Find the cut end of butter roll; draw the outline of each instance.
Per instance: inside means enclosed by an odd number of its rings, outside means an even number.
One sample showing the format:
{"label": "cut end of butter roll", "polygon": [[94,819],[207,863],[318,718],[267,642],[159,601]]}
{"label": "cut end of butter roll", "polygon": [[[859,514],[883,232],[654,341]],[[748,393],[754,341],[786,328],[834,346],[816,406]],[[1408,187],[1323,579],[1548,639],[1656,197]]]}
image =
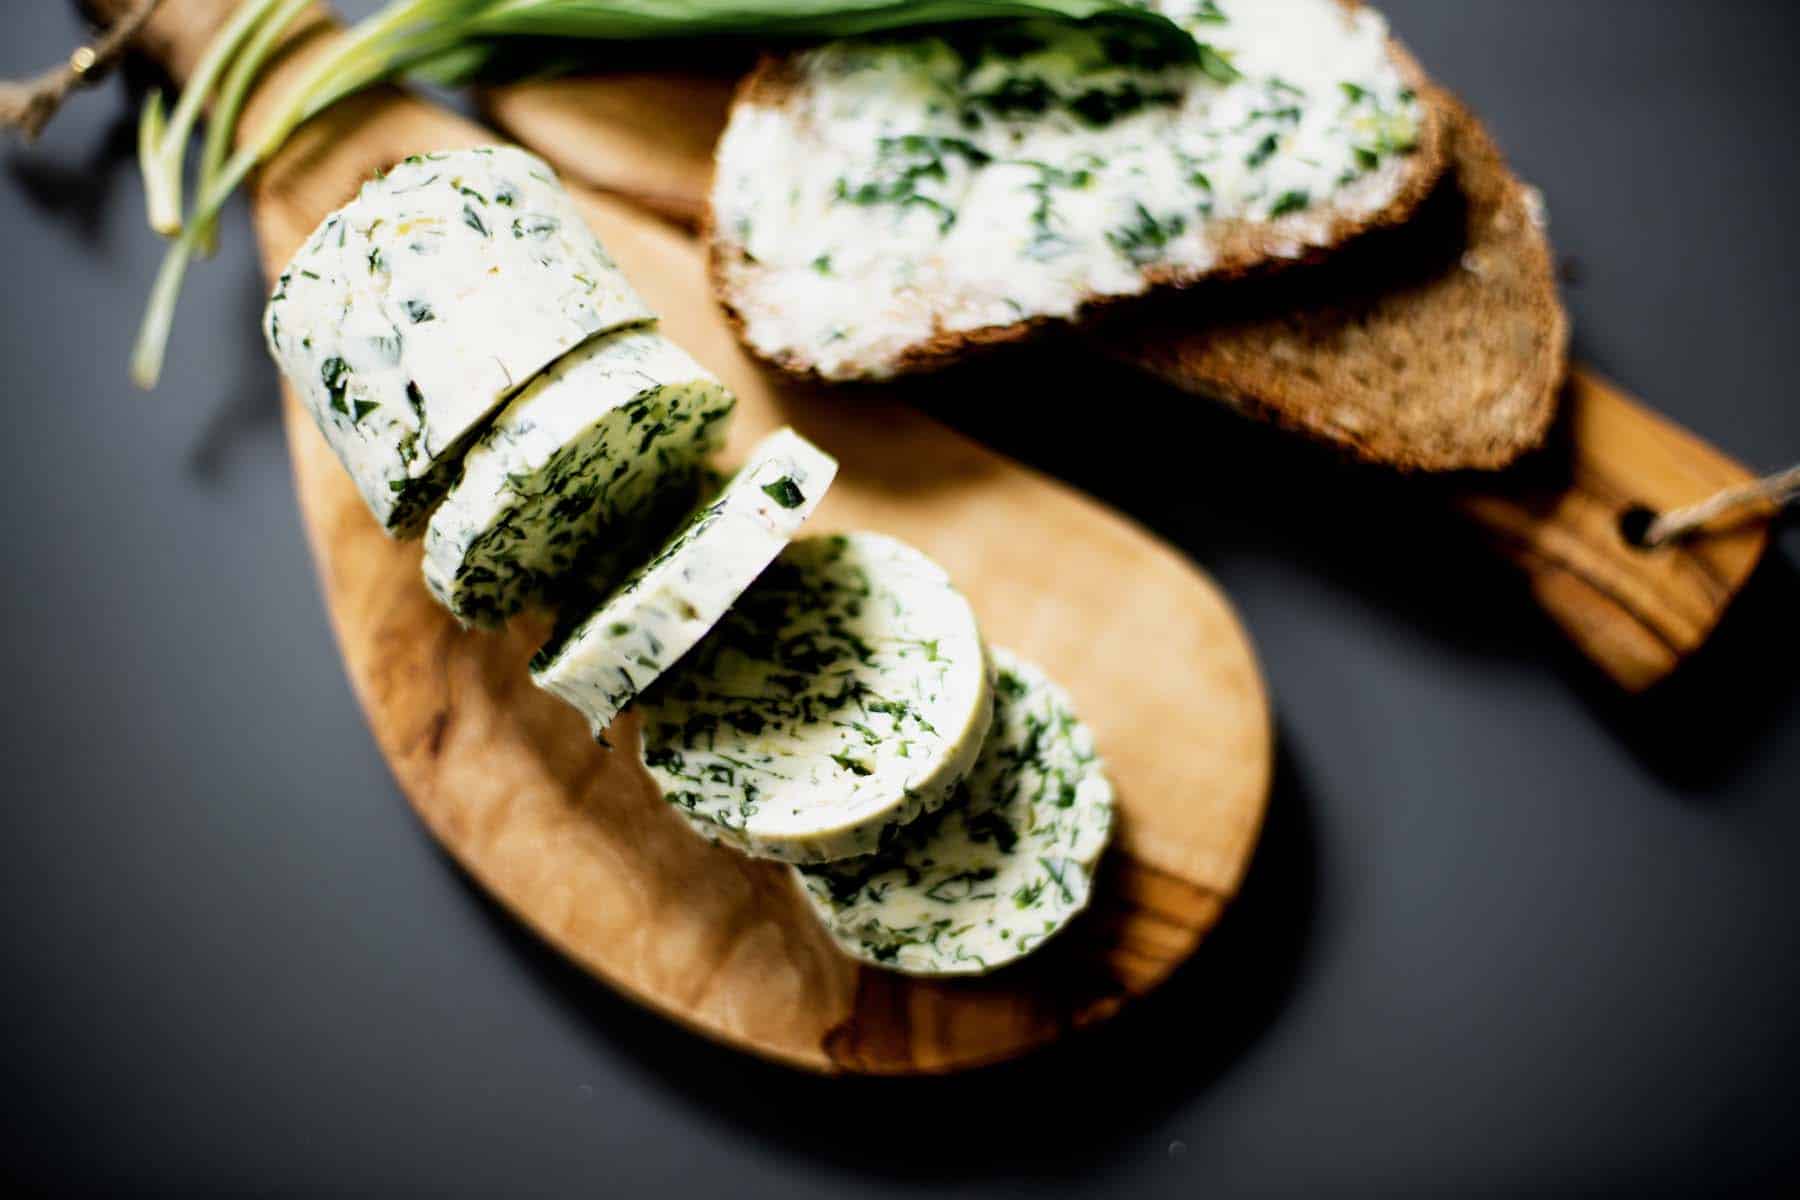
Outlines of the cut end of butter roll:
{"label": "cut end of butter roll", "polygon": [[645,764],[669,800],[704,837],[754,856],[798,863],[822,862],[871,853],[892,831],[944,805],[973,766],[992,714],[986,658],[975,615],[941,568],[914,548],[882,534],[857,533],[803,540],[789,547],[677,670],[664,677],[640,701]]}
{"label": "cut end of butter roll", "polygon": [[461,455],[500,404],[561,356],[598,334],[651,320],[651,315],[547,167],[537,157],[509,146],[414,156],[364,186],[357,198],[325,220],[282,274],[264,315],[264,332],[272,354],[386,531],[403,538],[417,535],[457,471]]}
{"label": "cut end of butter roll", "polygon": [[837,462],[790,429],[782,429],[757,443],[745,465],[711,501],[692,515],[648,564],[625,580],[597,610],[555,634],[532,662],[533,681],[583,712],[595,736],[600,738],[625,706],[701,641],[791,540],[820,502],[836,474]]}
{"label": "cut end of butter roll", "polygon": [[464,622],[490,626],[551,597],[615,548],[635,544],[671,495],[689,495],[704,458],[721,444],[735,400],[717,379],[651,326],[606,334],[574,350],[509,403],[465,456],[462,475],[431,518],[426,534],[423,570],[432,593]]}
{"label": "cut end of butter roll", "polygon": [[911,975],[937,976],[983,974],[1031,953],[1068,925],[1089,903],[1094,869],[1113,831],[1114,795],[1090,731],[1077,717],[1067,694],[1036,667],[1003,648],[992,649],[994,721],[972,773],[951,802],[938,812],[894,832],[876,855],[795,871],[803,892],[839,947],[856,959]]}

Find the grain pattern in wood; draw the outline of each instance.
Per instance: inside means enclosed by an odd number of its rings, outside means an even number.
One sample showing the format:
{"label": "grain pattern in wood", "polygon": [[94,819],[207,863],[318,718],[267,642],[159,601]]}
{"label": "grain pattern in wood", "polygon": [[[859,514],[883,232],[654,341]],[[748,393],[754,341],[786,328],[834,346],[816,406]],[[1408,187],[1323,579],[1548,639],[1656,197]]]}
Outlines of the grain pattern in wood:
{"label": "grain pattern in wood", "polygon": [[1537,601],[1577,646],[1627,691],[1641,692],[1666,677],[1704,644],[1728,607],[1754,571],[1768,544],[1767,508],[1710,528],[1706,536],[1650,551],[1628,542],[1621,518],[1635,509],[1664,512],[1750,480],[1750,472],[1714,448],[1635,401],[1588,369],[1576,367],[1565,389],[1559,430],[1545,451],[1511,471],[1454,488],[1451,499],[1498,551],[1522,570]]}
{"label": "grain pattern in wood", "polygon": [[[738,78],[727,68],[595,74],[513,83],[478,90],[479,110],[492,125],[555,164],[560,172],[608,195],[615,196],[690,231],[699,232],[708,211],[715,144],[723,131]],[[657,102],[672,89],[683,97],[681,121],[671,122]]]}
{"label": "grain pattern in wood", "polygon": [[545,148],[539,152],[559,160],[557,168],[600,192],[618,197],[689,230],[699,230],[707,213],[715,144],[725,123],[736,78],[716,71],[661,69],[533,80],[480,91],[483,115],[513,137],[540,139]]}
{"label": "grain pattern in wood", "polygon": [[[1726,534],[1647,553],[1627,543],[1617,527],[1623,513],[1639,505],[1657,511],[1692,503],[1752,478],[1751,472],[1579,366],[1569,380],[1558,430],[1549,449],[1509,471],[1468,476],[1448,490],[1454,507],[1470,519],[1487,544],[1521,571],[1536,602],[1588,658],[1626,691],[1643,691],[1663,679],[1701,647],[1759,563],[1768,539],[1759,522],[1740,523]],[[728,74],[689,72],[647,87],[643,75],[578,78],[493,88],[482,94],[483,110],[504,130],[570,175],[691,229],[705,216],[712,151],[735,82]],[[654,135],[669,86],[685,94],[679,135]],[[701,137],[688,122],[705,113],[719,113],[720,123]],[[681,181],[686,192],[671,191],[671,181]]]}
{"label": "grain pattern in wood", "polygon": [[[730,455],[778,424],[792,424],[839,457],[843,472],[816,519],[817,528],[874,528],[909,540],[942,562],[972,601],[992,639],[1043,663],[1074,695],[1112,769],[1120,799],[1119,837],[1104,864],[1094,908],[1036,958],[981,981],[928,983],[861,967],[832,948],[783,869],[701,843],[659,799],[638,760],[629,716],[613,732],[614,751],[592,742],[579,715],[531,685],[524,666],[546,630],[519,624],[503,636],[462,630],[431,601],[419,579],[419,547],[388,541],[291,393],[283,406],[303,519],[351,682],[401,789],[446,850],[511,912],[599,979],[697,1032],[773,1060],[820,1072],[937,1073],[1003,1060],[1106,1017],[1159,983],[1192,953],[1237,889],[1259,832],[1271,774],[1271,721],[1257,663],[1238,620],[1215,586],[1176,552],[1104,508],[876,395],[856,405],[772,384],[745,359],[708,292],[700,248],[690,239],[616,201],[587,197],[584,211],[674,337],[740,393]],[[267,267],[275,272],[321,218],[377,170],[410,153],[492,141],[487,131],[390,89],[358,96],[301,131],[253,185],[253,214]],[[151,34],[178,73],[226,6],[217,0],[169,0]],[[270,94],[333,35],[315,28],[259,96],[246,120],[253,127]]]}

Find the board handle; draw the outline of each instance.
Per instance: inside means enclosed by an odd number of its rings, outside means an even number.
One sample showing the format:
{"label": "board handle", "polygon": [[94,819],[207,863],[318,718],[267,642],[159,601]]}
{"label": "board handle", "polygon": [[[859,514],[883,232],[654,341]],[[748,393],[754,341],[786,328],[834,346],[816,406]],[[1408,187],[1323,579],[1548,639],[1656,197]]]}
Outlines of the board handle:
{"label": "board handle", "polygon": [[[1468,479],[1454,490],[1451,503],[1476,525],[1492,548],[1524,573],[1532,596],[1581,651],[1622,688],[1637,693],[1659,682],[1704,644],[1763,556],[1769,539],[1765,522],[1753,520],[1672,546],[1649,551],[1630,543],[1623,524],[1632,513],[1667,511],[1752,479],[1749,471],[1582,367],[1573,369],[1553,445],[1508,472]],[[501,128],[579,182],[620,195],[679,224],[694,227],[704,216],[714,137],[728,105],[733,82],[717,72],[670,75],[660,71],[529,83],[491,90],[481,97],[485,113]],[[234,0],[166,0],[141,39],[147,51],[181,79],[231,8]],[[132,0],[88,0],[88,8],[102,19],[116,18]],[[680,136],[668,134],[671,113],[679,114]]]}
{"label": "board handle", "polygon": [[715,144],[725,125],[739,73],[724,65],[711,70],[663,68],[525,81],[481,90],[477,97],[485,120],[550,160],[560,173],[690,231],[700,231],[708,212]]}
{"label": "board handle", "polygon": [[1571,372],[1557,429],[1545,450],[1506,472],[1465,483],[1454,492],[1452,504],[1478,527],[1492,548],[1522,571],[1537,602],[1584,654],[1625,690],[1638,693],[1659,682],[1704,644],[1768,548],[1768,509],[1679,543],[1650,550],[1637,543],[1652,516],[1753,480],[1749,471],[1697,437],[1653,412],[1586,368],[1576,366]]}

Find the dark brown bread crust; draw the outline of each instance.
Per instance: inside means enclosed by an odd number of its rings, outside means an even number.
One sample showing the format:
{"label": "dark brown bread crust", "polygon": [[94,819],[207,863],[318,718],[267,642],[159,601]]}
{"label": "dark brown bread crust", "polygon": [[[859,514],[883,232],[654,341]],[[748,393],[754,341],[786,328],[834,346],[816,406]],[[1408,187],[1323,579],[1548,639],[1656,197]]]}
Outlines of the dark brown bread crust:
{"label": "dark brown bread crust", "polygon": [[1544,442],[1567,369],[1568,320],[1558,297],[1553,258],[1535,193],[1514,177],[1486,129],[1453,97],[1439,91],[1433,107],[1451,115],[1451,171],[1409,226],[1362,239],[1325,265],[1263,283],[1202,290],[1111,324],[1098,339],[1108,352],[1185,391],[1224,400],[1248,414],[1328,444],[1358,459],[1412,472],[1501,469]]}
{"label": "dark brown bread crust", "polygon": [[[1053,328],[1086,323],[1119,308],[1135,310],[1145,297],[1223,281],[1257,279],[1327,258],[1344,245],[1365,234],[1405,224],[1434,188],[1448,165],[1451,116],[1420,65],[1397,40],[1389,40],[1390,52],[1403,78],[1421,97],[1421,120],[1416,148],[1408,155],[1399,187],[1389,203],[1374,213],[1356,216],[1330,211],[1321,236],[1318,231],[1319,211],[1313,210],[1269,221],[1221,222],[1212,227],[1217,257],[1213,266],[1201,274],[1165,268],[1146,272],[1146,292],[1128,296],[1095,296],[1082,305],[1073,320],[1040,317],[968,331],[940,332],[908,348],[899,358],[897,374],[911,374],[937,370],[982,351],[1022,342]],[[798,355],[764,356],[744,338],[745,322],[731,285],[731,267],[741,260],[742,248],[721,235],[710,207],[700,234],[708,246],[709,273],[713,289],[735,331],[751,352],[790,376],[821,380],[814,364]],[[739,86],[732,104],[780,107],[800,81],[793,56],[765,56]],[[1340,0],[1349,9],[1360,7],[1361,0]]]}

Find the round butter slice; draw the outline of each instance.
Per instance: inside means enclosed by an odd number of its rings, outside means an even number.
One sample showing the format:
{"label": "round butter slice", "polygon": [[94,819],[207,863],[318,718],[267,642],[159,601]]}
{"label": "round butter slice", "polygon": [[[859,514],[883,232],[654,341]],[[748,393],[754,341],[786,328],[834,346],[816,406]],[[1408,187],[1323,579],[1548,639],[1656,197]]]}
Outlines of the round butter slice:
{"label": "round butter slice", "polygon": [[686,492],[703,459],[720,445],[735,398],[716,378],[650,326],[604,335],[574,350],[511,401],[466,455],[461,476],[432,516],[425,536],[424,575],[433,594],[464,622],[491,626],[548,597],[608,549],[629,542],[669,495]]}
{"label": "round butter slice", "polygon": [[653,318],[543,161],[513,147],[490,147],[411,157],[364,186],[354,201],[326,218],[285,269],[264,313],[264,332],[272,354],[385,529],[398,536],[416,536],[453,476],[464,449],[502,402],[563,354],[598,334]]}
{"label": "round butter slice", "polygon": [[1025,956],[1065,927],[1088,904],[1095,867],[1113,826],[1113,794],[1089,729],[1078,720],[1067,695],[1038,668],[1005,649],[992,649],[995,718],[972,773],[949,806],[893,833],[878,853],[862,859],[795,869],[801,888],[838,946],[857,959],[902,973],[927,976],[982,974]]}
{"label": "round butter slice", "polygon": [[641,699],[644,762],[665,795],[704,836],[754,856],[808,864],[867,854],[881,844],[884,831],[935,810],[947,801],[973,765],[993,711],[985,654],[973,611],[939,566],[910,546],[880,534],[857,534],[802,540],[789,547],[685,662]]}
{"label": "round butter slice", "polygon": [[533,658],[533,681],[580,710],[600,738],[624,707],[703,638],[792,539],[820,501],[838,470],[835,460],[788,428],[759,441],[745,464],[710,503],[696,512],[643,568],[626,579],[595,611],[556,636]]}

